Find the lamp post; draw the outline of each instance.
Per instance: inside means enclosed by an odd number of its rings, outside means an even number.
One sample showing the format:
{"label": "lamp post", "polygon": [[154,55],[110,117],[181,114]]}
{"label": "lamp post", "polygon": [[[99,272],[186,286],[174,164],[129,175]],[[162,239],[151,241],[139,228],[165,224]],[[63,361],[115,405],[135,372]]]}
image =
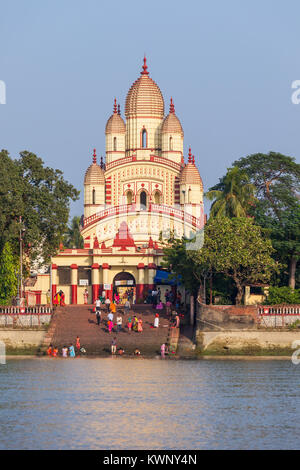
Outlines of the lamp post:
{"label": "lamp post", "polygon": [[23,242],[22,233],[25,232],[25,229],[23,225],[22,218],[20,215],[19,220],[20,226],[19,233],[20,253],[20,284],[19,301],[21,305],[21,300],[23,297]]}

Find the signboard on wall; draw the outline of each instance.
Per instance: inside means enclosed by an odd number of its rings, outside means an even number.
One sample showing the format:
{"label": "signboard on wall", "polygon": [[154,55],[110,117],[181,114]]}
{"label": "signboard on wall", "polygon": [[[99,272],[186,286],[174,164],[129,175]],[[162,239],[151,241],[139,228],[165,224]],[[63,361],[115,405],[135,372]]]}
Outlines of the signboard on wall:
{"label": "signboard on wall", "polygon": [[105,289],[103,290],[111,290],[111,284],[104,284],[103,288]]}
{"label": "signboard on wall", "polygon": [[117,280],[116,282],[115,280],[115,285],[118,286],[125,286],[134,285],[134,281],[132,280]]}
{"label": "signboard on wall", "polygon": [[89,284],[88,279],[80,279],[79,281],[79,285],[82,286],[88,286]]}

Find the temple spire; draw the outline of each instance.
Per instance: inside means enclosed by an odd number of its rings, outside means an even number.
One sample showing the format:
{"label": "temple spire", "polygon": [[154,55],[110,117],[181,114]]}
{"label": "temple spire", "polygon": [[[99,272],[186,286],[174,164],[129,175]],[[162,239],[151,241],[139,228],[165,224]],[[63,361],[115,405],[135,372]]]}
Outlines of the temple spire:
{"label": "temple spire", "polygon": [[118,104],[118,115],[121,115],[120,106],[120,104]]}
{"label": "temple spire", "polygon": [[117,114],[117,108],[116,97],[114,100],[114,109],[113,110],[114,114]]}
{"label": "temple spire", "polygon": [[175,114],[175,109],[174,104],[171,96],[170,103],[170,108],[169,112],[173,114]]}
{"label": "temple spire", "polygon": [[93,159],[93,163],[96,164],[97,163],[96,154],[96,150],[94,147]]}
{"label": "temple spire", "polygon": [[192,159],[191,147],[189,147],[188,159],[188,163],[191,163]]}
{"label": "temple spire", "polygon": [[147,68],[146,60],[146,56],[144,56],[144,63],[142,69],[143,67],[143,71],[140,73],[143,75],[148,75],[149,73],[147,70],[148,66]]}

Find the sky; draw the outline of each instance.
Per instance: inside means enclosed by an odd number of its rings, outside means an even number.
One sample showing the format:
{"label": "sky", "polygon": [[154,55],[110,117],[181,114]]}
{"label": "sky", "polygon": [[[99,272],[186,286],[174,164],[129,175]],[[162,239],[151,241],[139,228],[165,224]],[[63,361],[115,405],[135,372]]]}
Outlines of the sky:
{"label": "sky", "polygon": [[80,200],[71,204],[71,216],[83,214],[83,176],[92,159],[93,148],[97,149],[98,158],[105,155],[105,124],[112,112],[114,96],[120,103],[123,116],[126,95],[132,83],[139,77],[143,56],[147,56],[148,71],[163,92],[167,112],[170,98],[174,99],[176,113],[182,124],[185,136],[185,159],[190,145],[207,191],[223,176],[234,160],[253,153],[275,151],[295,157],[300,163],[300,104],[292,104],[292,82],[300,79],[299,45],[300,41],[300,2],[296,0],[206,0],[121,1],[79,0],[0,0],[0,81],[6,85],[6,104],[0,104],[0,149],[7,149],[12,157],[17,158],[21,150],[33,151],[49,166],[62,169],[65,178],[81,191]]}

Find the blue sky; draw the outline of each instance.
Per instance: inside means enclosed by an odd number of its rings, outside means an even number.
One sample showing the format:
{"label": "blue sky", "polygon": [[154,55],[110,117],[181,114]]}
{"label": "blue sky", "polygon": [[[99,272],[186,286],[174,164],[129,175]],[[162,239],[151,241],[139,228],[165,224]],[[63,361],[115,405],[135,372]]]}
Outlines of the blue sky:
{"label": "blue sky", "polygon": [[299,46],[300,42],[300,3],[296,0],[279,1],[275,0],[235,0],[185,1],[171,0],[141,2],[134,0],[113,2],[65,0],[38,1],[34,0],[0,2],[0,79],[6,83],[7,103],[0,106],[0,148],[6,148],[15,158],[21,150],[29,150],[39,155],[47,165],[62,169],[66,179],[81,190],[81,199],[71,206],[71,215],[83,213],[82,189],[84,173],[92,158],[92,149],[96,146],[98,157],[105,152],[105,124],[112,111],[114,96],[120,101],[123,114],[126,93],[140,73],[143,56],[146,52],[150,75],[162,89],[167,109],[171,95],[185,132],[185,156],[190,144],[206,189],[216,183],[235,159],[257,152],[279,151],[300,161],[300,105],[291,104],[292,82],[300,78]]}

